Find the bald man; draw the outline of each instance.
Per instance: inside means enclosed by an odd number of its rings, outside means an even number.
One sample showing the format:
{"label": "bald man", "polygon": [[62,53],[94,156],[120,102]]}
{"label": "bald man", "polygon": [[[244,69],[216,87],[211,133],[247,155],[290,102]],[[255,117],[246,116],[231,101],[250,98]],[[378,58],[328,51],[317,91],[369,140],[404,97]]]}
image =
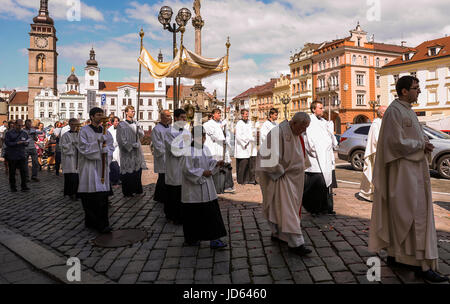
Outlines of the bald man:
{"label": "bald man", "polygon": [[160,121],[153,130],[151,136],[152,143],[153,147],[154,167],[154,173],[157,173],[159,175],[153,200],[164,203],[165,201],[165,196],[166,192],[165,188],[165,151],[164,138],[166,133],[170,130],[170,126],[172,123],[172,117],[170,111],[165,110],[160,113]]}
{"label": "bald man", "polygon": [[368,201],[373,201],[373,193],[374,187],[372,181],[372,175],[374,167],[375,162],[378,139],[382,123],[382,119],[387,108],[386,106],[381,106],[377,112],[377,118],[373,122],[368,135],[368,139],[364,159],[364,171],[363,177],[361,183],[361,188],[359,194],[359,196]]}

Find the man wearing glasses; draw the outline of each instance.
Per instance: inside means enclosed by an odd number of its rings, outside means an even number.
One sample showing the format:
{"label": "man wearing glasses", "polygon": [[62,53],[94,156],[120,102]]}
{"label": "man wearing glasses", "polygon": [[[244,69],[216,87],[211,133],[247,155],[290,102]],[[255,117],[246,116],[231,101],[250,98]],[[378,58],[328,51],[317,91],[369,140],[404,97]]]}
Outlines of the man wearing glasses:
{"label": "man wearing glasses", "polygon": [[9,173],[9,180],[11,192],[17,192],[15,175],[16,173],[16,169],[20,169],[21,183],[21,190],[24,192],[31,190],[27,187],[26,180],[27,171],[26,164],[26,158],[25,149],[28,145],[28,134],[22,130],[24,126],[23,120],[18,119],[15,124],[15,127],[6,133],[5,139],[6,151],[5,155],[8,161]]}
{"label": "man wearing glasses", "polygon": [[393,101],[384,115],[379,137],[373,178],[374,190],[374,195],[369,242],[369,251],[378,252],[382,249],[386,250],[388,255],[387,262],[388,266],[396,266],[407,267],[415,271],[416,275],[430,282],[443,282],[449,279],[438,274],[438,252],[428,160],[427,154],[431,153],[434,147],[425,136],[412,105],[416,103],[421,92],[418,79],[411,76],[404,76],[397,82],[396,87],[399,98]]}

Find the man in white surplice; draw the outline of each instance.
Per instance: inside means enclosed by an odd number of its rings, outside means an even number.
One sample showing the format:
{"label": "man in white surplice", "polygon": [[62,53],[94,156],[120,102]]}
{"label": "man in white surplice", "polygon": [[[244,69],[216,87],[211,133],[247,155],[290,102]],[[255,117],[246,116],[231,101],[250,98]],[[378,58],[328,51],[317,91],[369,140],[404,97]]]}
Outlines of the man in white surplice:
{"label": "man in white surplice", "polygon": [[126,120],[120,123],[117,130],[117,139],[120,149],[120,167],[123,195],[126,197],[132,197],[136,194],[142,194],[143,192],[141,177],[142,179],[142,170],[147,169],[140,140],[144,137],[144,130],[133,120],[136,113],[133,106],[127,106],[125,110]]}
{"label": "man in white surplice", "polygon": [[238,184],[242,185],[249,184],[255,184],[255,180],[251,180],[251,164],[250,164],[252,155],[253,155],[256,143],[255,133],[252,124],[249,120],[249,112],[246,108],[241,111],[241,120],[237,124],[235,129],[236,133],[235,138],[235,156],[237,164],[237,180]]}
{"label": "man in white surplice", "polygon": [[269,117],[267,121],[263,124],[260,130],[260,146],[261,148],[262,144],[266,139],[268,134],[273,128],[278,126],[277,121],[279,113],[278,109],[272,108],[269,113]]}
{"label": "man in white surplice", "polygon": [[181,202],[182,169],[181,171],[183,152],[183,146],[184,142],[182,138],[183,135],[187,135],[189,139],[186,142],[190,143],[190,138],[191,136],[185,128],[186,124],[187,116],[185,111],[181,109],[174,110],[174,119],[175,123],[171,126],[169,131],[165,135],[164,141],[165,147],[165,164],[166,166],[165,181],[167,193],[167,199],[164,203],[164,211],[167,219],[174,222],[177,225],[182,225]]}
{"label": "man in white surplice", "polygon": [[377,112],[377,118],[373,122],[370,129],[367,142],[364,159],[364,167],[362,180],[361,182],[359,196],[369,201],[373,201],[373,192],[372,175],[374,167],[379,133],[382,123],[382,119],[387,108],[386,106],[381,106]]}
{"label": "man in white surplice", "polygon": [[[114,149],[113,144],[113,139],[110,133],[103,134],[103,128],[100,124],[104,114],[103,109],[97,108],[93,108],[90,112],[90,116],[91,124],[82,128],[79,135],[79,162],[78,167],[80,184],[79,182],[78,192],[82,200],[83,207],[85,212],[85,226],[88,228],[93,228],[102,233],[108,233],[112,231],[109,226],[108,209],[108,196],[112,195],[109,177],[109,165],[112,159]],[[102,155],[105,155],[105,166],[103,167]],[[107,147],[102,147],[105,142]]]}
{"label": "man in white surplice", "polygon": [[[206,133],[206,137],[205,146],[208,147],[212,157],[217,161],[224,161],[229,164],[231,161],[231,159],[224,159],[224,147],[225,149],[225,158],[227,158],[227,149],[224,130],[227,127],[221,121],[221,114],[222,114],[220,109],[214,109],[212,112],[212,119],[211,119],[203,125]],[[225,170],[230,171],[231,167],[230,165],[223,167],[220,171],[216,172],[213,176],[214,183],[216,187],[217,194],[222,194],[226,192],[224,190],[231,191],[232,185],[225,186],[225,176],[233,176],[230,174],[227,175]]]}
{"label": "man in white surplice", "polygon": [[158,202],[164,203],[167,197],[165,181],[165,174],[166,170],[165,161],[165,147],[164,140],[166,133],[170,131],[170,126],[172,122],[172,117],[170,111],[165,110],[160,113],[160,121],[155,127],[152,131],[151,138],[153,148],[154,168],[154,173],[158,174],[158,178],[153,199]]}
{"label": "man in white surplice", "polygon": [[76,201],[77,197],[78,187],[79,183],[78,166],[78,155],[79,135],[79,131],[78,129],[80,125],[78,120],[72,117],[69,121],[70,130],[61,137],[60,144],[62,155],[62,167],[64,178],[64,196],[69,196],[72,201]]}
{"label": "man in white surplice", "polygon": [[117,140],[117,129],[120,122],[120,120],[118,117],[114,117],[111,119],[112,125],[109,127],[108,132],[112,135],[114,142],[114,148],[115,148],[112,161],[110,165],[110,180],[112,185],[119,185],[120,183],[120,149]]}
{"label": "man in white surplice", "polygon": [[305,141],[305,147],[311,163],[311,167],[306,170],[305,177],[305,184],[303,202],[306,210],[314,215],[322,213],[329,214],[334,214],[331,192],[333,181],[333,172],[335,161],[333,147],[337,145],[337,141],[331,130],[333,126],[321,117],[324,115],[323,103],[319,101],[314,101],[311,105],[312,116],[310,114],[311,122],[306,132]]}
{"label": "man in white surplice", "polygon": [[284,121],[277,127],[272,129],[269,133],[258,154],[257,163],[257,175],[260,185],[263,197],[263,213],[266,219],[268,220],[272,230],[272,239],[279,239],[288,243],[289,249],[295,253],[302,256],[312,252],[306,248],[304,239],[301,228],[301,223],[300,212],[302,205],[302,201],[305,165],[305,157],[300,138],[301,134],[304,133],[310,122],[309,116],[306,113],[300,112],[295,115],[291,121]]}
{"label": "man in white surplice", "polygon": [[414,267],[417,275],[431,282],[445,282],[449,279],[437,273],[439,269],[439,257],[437,236],[435,225],[433,203],[428,158],[429,154],[433,152],[434,147],[425,135],[412,105],[416,103],[421,92],[418,78],[411,76],[404,76],[396,83],[396,89],[399,99],[394,100],[386,111],[383,120],[379,136],[373,177],[374,191],[374,197],[369,238],[368,247],[369,251],[378,253],[382,249],[387,251],[387,264],[391,266],[397,263]]}

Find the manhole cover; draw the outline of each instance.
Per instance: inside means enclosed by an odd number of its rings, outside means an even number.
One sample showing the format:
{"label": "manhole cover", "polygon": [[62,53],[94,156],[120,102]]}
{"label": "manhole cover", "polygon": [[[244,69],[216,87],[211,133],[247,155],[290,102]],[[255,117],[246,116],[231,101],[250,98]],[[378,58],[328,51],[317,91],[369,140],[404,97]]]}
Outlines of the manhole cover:
{"label": "manhole cover", "polygon": [[147,232],[141,230],[135,229],[128,229],[115,231],[109,234],[103,234],[94,239],[93,242],[97,247],[112,248],[123,247],[128,246],[141,241],[147,238]]}

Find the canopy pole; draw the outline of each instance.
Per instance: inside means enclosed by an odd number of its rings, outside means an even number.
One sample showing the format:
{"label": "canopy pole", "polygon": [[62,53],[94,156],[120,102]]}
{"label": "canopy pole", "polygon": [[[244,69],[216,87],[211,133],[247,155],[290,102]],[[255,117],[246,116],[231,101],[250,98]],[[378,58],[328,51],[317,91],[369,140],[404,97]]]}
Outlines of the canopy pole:
{"label": "canopy pole", "polygon": [[[141,85],[141,79],[142,65],[140,61],[139,62],[139,74],[138,93],[138,97],[136,110],[136,122],[140,121],[139,120],[140,112],[140,105]],[[143,28],[141,28],[141,30],[139,34],[140,36],[140,56],[141,56],[143,48],[143,39],[145,34],[143,30]],[[139,132],[138,127],[137,125],[136,134],[136,138],[138,142],[139,140]]]}
{"label": "canopy pole", "polygon": [[[230,39],[228,36],[226,45],[227,51],[226,61],[227,67],[226,75],[225,92],[225,120],[227,120],[227,101],[228,89],[228,83],[229,59],[229,50],[231,46]],[[225,141],[223,145],[223,161],[225,161],[226,153],[226,146],[227,134],[226,130],[227,126],[226,124],[225,127],[224,131]],[[227,123],[228,124],[229,122],[227,121]]]}

